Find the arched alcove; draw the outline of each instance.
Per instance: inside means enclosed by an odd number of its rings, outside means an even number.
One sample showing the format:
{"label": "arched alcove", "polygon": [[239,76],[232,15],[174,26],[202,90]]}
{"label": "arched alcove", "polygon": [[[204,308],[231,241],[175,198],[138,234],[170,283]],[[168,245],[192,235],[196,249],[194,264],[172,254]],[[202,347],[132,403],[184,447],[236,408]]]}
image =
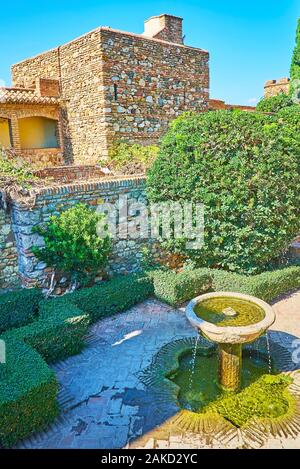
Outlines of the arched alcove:
{"label": "arched alcove", "polygon": [[20,144],[22,149],[47,148],[59,148],[58,133],[58,122],[57,120],[44,117],[40,116],[34,116],[32,117],[19,118],[18,122],[19,128]]}
{"label": "arched alcove", "polygon": [[11,128],[10,119],[6,118],[0,116],[0,147],[6,147],[4,148],[11,147],[12,145]]}

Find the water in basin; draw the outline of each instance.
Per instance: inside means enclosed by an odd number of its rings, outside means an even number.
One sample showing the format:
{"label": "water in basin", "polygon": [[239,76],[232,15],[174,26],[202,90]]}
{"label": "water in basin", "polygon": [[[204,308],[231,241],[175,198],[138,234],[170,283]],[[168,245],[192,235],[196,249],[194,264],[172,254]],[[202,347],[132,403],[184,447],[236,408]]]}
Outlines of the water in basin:
{"label": "water in basin", "polygon": [[[178,370],[170,376],[168,378],[178,385],[180,389],[178,399],[180,406],[198,413],[209,404],[225,394],[218,384],[217,378],[218,374],[218,357],[216,351],[209,355],[197,354],[195,361],[194,363],[192,351],[180,357]],[[268,366],[268,357],[263,355],[256,359],[250,358],[249,354],[246,350],[243,354],[243,366],[241,372],[241,390],[256,381],[261,376],[269,373]],[[193,367],[193,378],[191,382],[191,370]],[[276,370],[272,369],[273,373]]]}
{"label": "water in basin", "polygon": [[203,300],[194,307],[194,311],[197,316],[205,321],[209,322],[221,327],[230,326],[245,326],[258,323],[264,319],[265,315],[263,308],[253,302],[238,298],[226,297],[220,297]]}

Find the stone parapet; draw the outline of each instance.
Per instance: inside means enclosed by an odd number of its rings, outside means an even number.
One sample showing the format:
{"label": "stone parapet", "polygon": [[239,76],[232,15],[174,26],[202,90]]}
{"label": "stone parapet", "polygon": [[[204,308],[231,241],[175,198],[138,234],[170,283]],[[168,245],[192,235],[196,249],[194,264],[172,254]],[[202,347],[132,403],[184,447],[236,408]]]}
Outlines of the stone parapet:
{"label": "stone parapet", "polygon": [[287,94],[289,93],[290,85],[290,79],[286,77],[275,80],[270,80],[266,81],[264,88],[264,97],[267,98],[275,96],[281,94]]}

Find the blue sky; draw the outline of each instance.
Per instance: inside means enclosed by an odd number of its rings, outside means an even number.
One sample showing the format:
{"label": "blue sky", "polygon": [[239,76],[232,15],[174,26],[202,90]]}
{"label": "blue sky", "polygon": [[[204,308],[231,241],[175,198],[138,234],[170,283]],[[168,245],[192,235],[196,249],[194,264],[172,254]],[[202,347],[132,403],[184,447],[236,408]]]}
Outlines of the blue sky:
{"label": "blue sky", "polygon": [[109,26],[118,29],[139,33],[143,32],[143,22],[147,17],[163,13],[178,15],[184,17],[184,32],[186,36],[186,44],[206,49],[210,52],[211,97],[222,99],[233,104],[249,104],[263,95],[263,85],[266,80],[288,76],[291,56],[294,45],[297,18],[300,17],[300,0],[195,0],[145,1],[141,0],[87,1],[69,1],[53,0],[46,2],[28,0],[15,2],[2,1],[0,9],[0,79],[10,86],[10,65],[23,59],[66,42],[100,25]]}

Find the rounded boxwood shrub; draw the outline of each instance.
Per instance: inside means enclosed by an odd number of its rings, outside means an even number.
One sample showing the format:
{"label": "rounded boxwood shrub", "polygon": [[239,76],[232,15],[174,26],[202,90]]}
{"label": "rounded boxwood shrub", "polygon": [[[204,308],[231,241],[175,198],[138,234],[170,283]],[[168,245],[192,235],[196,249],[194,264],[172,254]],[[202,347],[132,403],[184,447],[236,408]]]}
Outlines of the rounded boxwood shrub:
{"label": "rounded boxwood shrub", "polygon": [[186,243],[171,239],[168,243],[169,248],[184,253],[197,262],[197,266],[210,266],[238,272],[255,273],[262,271],[271,260],[275,260],[287,250],[292,239],[300,232],[300,208],[299,203],[300,177],[300,151],[299,140],[295,136],[287,122],[264,114],[239,111],[215,111],[201,114],[185,114],[173,121],[162,142],[161,150],[148,175],[147,188],[148,196],[151,202],[174,201],[190,201],[204,204],[205,212],[205,220],[204,247],[196,250],[186,250]]}

